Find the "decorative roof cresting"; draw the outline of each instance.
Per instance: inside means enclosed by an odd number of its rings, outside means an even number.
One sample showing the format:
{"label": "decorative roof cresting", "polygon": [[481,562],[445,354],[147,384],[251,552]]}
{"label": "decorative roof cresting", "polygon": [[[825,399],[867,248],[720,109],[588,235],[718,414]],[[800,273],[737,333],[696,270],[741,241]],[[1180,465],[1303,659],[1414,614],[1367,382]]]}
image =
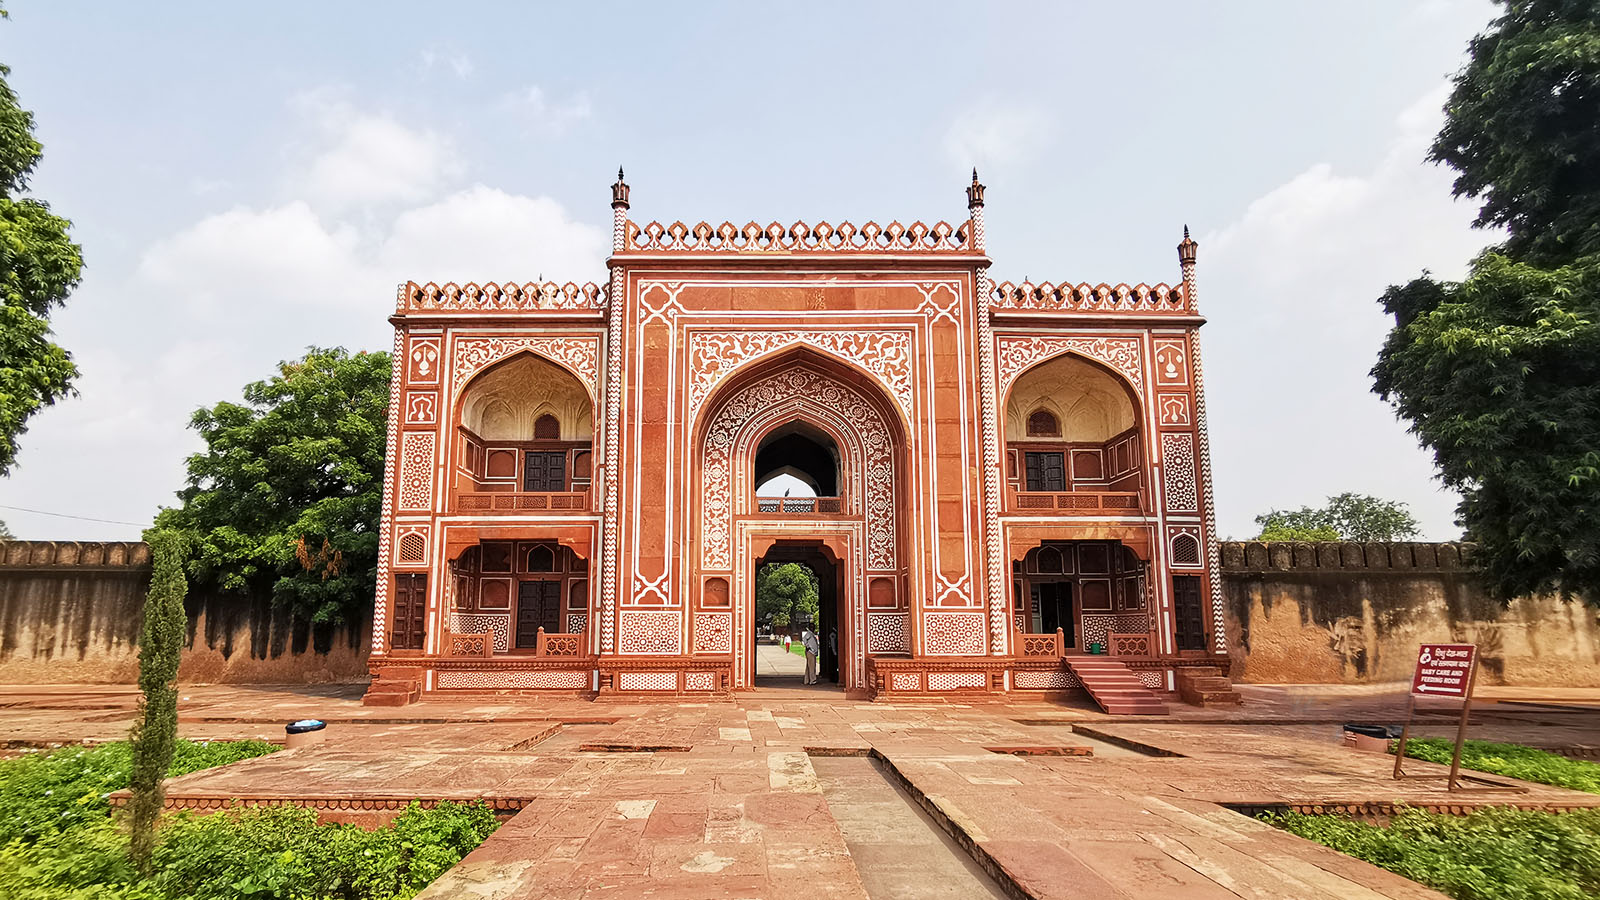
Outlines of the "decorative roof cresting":
{"label": "decorative roof cresting", "polygon": [[835,225],[825,222],[809,225],[800,221],[786,227],[776,222],[763,226],[752,221],[741,227],[728,222],[716,226],[703,222],[690,227],[679,221],[667,227],[655,221],[643,226],[629,220],[624,248],[632,252],[679,252],[894,253],[974,253],[970,220],[954,225],[941,221],[929,226],[919,221],[907,226],[897,222],[882,226],[870,221],[859,227],[848,222]]}
{"label": "decorative roof cresting", "polygon": [[1170,286],[1164,283],[1151,286],[1142,283],[1131,286],[1125,284],[1111,285],[1067,284],[1057,285],[1047,282],[1036,285],[1026,280],[1019,285],[1007,281],[996,284],[991,293],[990,308],[1000,310],[1035,310],[1057,312],[1112,312],[1190,314],[1194,312],[1182,286]]}
{"label": "decorative roof cresting", "polygon": [[607,288],[593,283],[578,284],[549,282],[468,284],[459,286],[452,282],[441,286],[431,283],[419,285],[415,282],[407,282],[398,288],[396,309],[400,312],[438,310],[463,311],[560,311],[599,312],[605,309]]}

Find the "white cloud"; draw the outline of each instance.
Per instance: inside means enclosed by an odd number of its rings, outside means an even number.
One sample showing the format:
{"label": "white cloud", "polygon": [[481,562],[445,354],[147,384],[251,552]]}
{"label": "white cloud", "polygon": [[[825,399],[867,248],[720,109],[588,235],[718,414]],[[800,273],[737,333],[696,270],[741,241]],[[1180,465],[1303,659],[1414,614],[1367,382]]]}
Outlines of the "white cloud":
{"label": "white cloud", "polygon": [[439,67],[447,68],[458,79],[465,80],[471,77],[475,70],[475,66],[470,56],[462,52],[443,51],[429,48],[421,51],[418,69],[421,75],[427,75]]}
{"label": "white cloud", "polygon": [[580,91],[564,99],[552,99],[539,85],[531,85],[523,89],[506,95],[502,104],[534,130],[553,135],[565,135],[575,124],[593,117],[593,108],[587,93]]}
{"label": "white cloud", "polygon": [[287,178],[289,194],[318,208],[337,212],[380,205],[419,202],[433,197],[462,175],[463,167],[452,141],[432,130],[407,127],[388,115],[356,110],[334,90],[325,88],[301,94],[290,103],[317,127],[322,147]]}
{"label": "white cloud", "polygon": [[1369,371],[1391,323],[1376,302],[1387,285],[1406,281],[1429,269],[1443,277],[1460,277],[1470,259],[1497,235],[1472,230],[1473,204],[1451,200],[1452,172],[1423,162],[1449,85],[1440,86],[1397,115],[1388,146],[1369,171],[1348,172],[1321,161],[1250,203],[1237,221],[1200,239],[1200,302],[1213,324],[1205,329],[1207,374],[1222,532],[1243,538],[1252,532],[1252,517],[1268,509],[1320,503],[1325,497],[1348,489],[1409,502],[1430,539],[1453,539],[1455,495],[1438,488],[1431,460],[1371,389]]}
{"label": "white cloud", "polygon": [[609,234],[601,229],[573,221],[562,207],[550,198],[515,195],[480,184],[429,205],[404,211],[395,220],[376,260],[383,270],[406,280],[529,280],[541,273],[557,281],[601,280],[605,276],[604,259],[609,249]]}
{"label": "white cloud", "polygon": [[944,136],[944,150],[957,165],[984,168],[1002,168],[1032,160],[1049,145],[1054,136],[1054,119],[1043,110],[1027,105],[1009,105],[988,99],[958,114]]}

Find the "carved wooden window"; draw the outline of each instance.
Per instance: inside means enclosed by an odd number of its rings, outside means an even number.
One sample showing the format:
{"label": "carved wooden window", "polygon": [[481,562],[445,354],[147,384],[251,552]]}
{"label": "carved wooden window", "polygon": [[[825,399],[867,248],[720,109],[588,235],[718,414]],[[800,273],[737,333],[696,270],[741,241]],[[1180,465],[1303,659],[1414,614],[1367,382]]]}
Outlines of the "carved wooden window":
{"label": "carved wooden window", "polygon": [[566,490],[566,454],[562,452],[548,452],[530,451],[525,454],[524,484],[523,489],[528,492],[558,492]]}
{"label": "carved wooden window", "polygon": [[1192,575],[1173,576],[1174,598],[1174,609],[1176,621],[1176,644],[1178,650],[1206,650],[1205,643],[1201,586],[1201,577]]}
{"label": "carved wooden window", "polygon": [[545,414],[538,417],[534,425],[533,437],[537,440],[558,440],[560,436],[560,423],[553,415]]}
{"label": "carved wooden window", "polygon": [[1027,420],[1026,434],[1031,437],[1058,437],[1060,433],[1060,428],[1057,418],[1047,410],[1040,409],[1033,412]]}
{"label": "carved wooden window", "polygon": [[1066,490],[1064,458],[1062,452],[1026,452],[1026,490],[1032,492],[1061,492]]}
{"label": "carved wooden window", "polygon": [[427,576],[422,574],[397,574],[395,578],[395,588],[391,634],[391,648],[398,650],[422,650],[424,645],[427,591]]}

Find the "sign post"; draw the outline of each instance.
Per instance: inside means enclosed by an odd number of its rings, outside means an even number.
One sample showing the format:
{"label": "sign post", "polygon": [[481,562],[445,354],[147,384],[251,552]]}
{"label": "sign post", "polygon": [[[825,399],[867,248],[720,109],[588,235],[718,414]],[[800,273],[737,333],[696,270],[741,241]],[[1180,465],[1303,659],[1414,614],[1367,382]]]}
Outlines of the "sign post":
{"label": "sign post", "polygon": [[1394,778],[1403,778],[1402,766],[1417,696],[1462,699],[1461,713],[1448,783],[1448,790],[1457,790],[1460,779],[1460,760],[1466,732],[1476,671],[1476,647],[1471,644],[1422,644],[1420,648],[1409,695],[1407,717],[1396,751]]}

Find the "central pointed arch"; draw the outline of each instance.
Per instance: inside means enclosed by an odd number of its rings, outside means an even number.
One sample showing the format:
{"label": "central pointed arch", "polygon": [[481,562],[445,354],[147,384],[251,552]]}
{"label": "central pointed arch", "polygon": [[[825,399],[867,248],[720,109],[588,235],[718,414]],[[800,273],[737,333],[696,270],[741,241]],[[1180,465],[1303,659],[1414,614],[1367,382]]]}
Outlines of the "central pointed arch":
{"label": "central pointed arch", "polygon": [[[821,539],[841,541],[840,608],[845,618],[839,638],[850,679],[849,688],[863,688],[867,594],[906,602],[904,543],[909,521],[903,484],[907,467],[905,432],[895,403],[872,375],[826,355],[798,347],[742,369],[710,396],[692,433],[698,462],[687,490],[694,531],[688,552],[698,589],[693,592],[703,607],[708,582],[719,592],[730,583],[735,687],[749,685],[745,640],[752,634],[753,583],[748,535],[756,531],[770,539]],[[799,516],[785,516],[783,508],[758,509],[756,479],[763,461],[757,461],[770,438],[805,432],[836,454],[835,491],[829,505],[806,506]]]}

